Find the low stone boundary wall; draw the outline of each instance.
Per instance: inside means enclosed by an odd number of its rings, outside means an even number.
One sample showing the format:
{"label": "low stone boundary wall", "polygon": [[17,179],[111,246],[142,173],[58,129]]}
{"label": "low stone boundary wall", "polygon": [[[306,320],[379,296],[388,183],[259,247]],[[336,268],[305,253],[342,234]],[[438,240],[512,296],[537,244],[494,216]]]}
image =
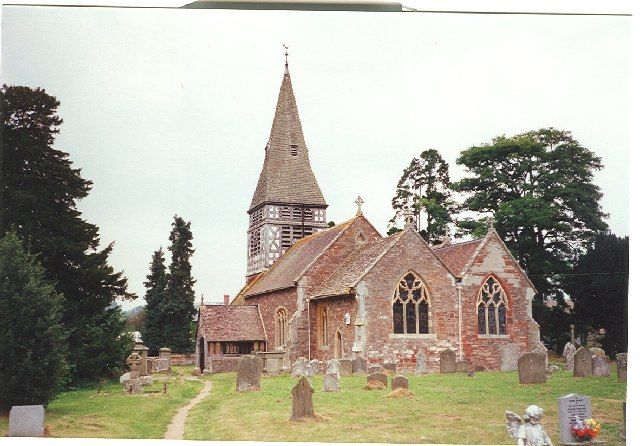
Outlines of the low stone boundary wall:
{"label": "low stone boundary wall", "polygon": [[172,366],[179,365],[195,365],[195,354],[171,354],[171,364]]}
{"label": "low stone boundary wall", "polygon": [[241,356],[231,356],[227,357],[223,356],[214,356],[209,358],[210,369],[212,373],[216,373],[229,372],[236,371]]}

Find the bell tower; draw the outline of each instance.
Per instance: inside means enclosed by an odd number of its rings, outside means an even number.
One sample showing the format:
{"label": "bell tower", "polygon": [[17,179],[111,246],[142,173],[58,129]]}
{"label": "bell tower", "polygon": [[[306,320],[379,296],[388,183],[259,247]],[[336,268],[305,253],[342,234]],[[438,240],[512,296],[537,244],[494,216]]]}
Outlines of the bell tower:
{"label": "bell tower", "polygon": [[268,269],[293,243],[304,237],[327,227],[326,216],[327,205],[311,168],[291,81],[288,64],[288,52],[285,52],[285,68],[269,138],[265,148],[265,156],[261,173],[248,211],[249,221],[247,248],[247,278]]}

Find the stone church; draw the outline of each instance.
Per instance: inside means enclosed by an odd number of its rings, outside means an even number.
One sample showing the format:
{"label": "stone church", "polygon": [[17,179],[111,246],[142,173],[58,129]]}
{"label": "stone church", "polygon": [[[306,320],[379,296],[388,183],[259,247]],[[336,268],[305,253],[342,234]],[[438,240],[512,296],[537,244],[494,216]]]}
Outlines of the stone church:
{"label": "stone church", "polygon": [[362,201],[358,199],[356,216],[329,228],[326,216],[327,205],[311,167],[287,62],[280,90],[270,135],[265,148],[264,162],[249,209],[249,226],[247,234],[247,282],[230,304],[226,298],[225,305],[201,305],[198,316],[196,353],[200,369],[212,372],[233,370],[239,355],[256,352],[279,352],[287,365],[300,357],[323,360],[334,358],[364,358],[370,363],[395,363],[397,369],[414,370],[418,356],[426,359],[427,371],[438,371],[440,352],[446,349],[455,351],[457,359],[489,370],[512,369],[519,354],[534,350],[547,351],[540,341],[539,326],[532,317],[532,300],[537,291],[491,225],[485,238],[455,243],[449,241],[430,247],[416,231],[411,215],[407,215],[404,230],[391,236],[382,236],[361,211]]}

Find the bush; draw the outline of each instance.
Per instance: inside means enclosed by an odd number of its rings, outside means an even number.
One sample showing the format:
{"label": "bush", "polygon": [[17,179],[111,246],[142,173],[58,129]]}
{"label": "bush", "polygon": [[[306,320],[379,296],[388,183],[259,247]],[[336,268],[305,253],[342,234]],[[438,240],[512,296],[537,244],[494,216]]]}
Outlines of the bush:
{"label": "bush", "polygon": [[66,333],[61,324],[63,304],[63,296],[55,292],[53,285],[45,280],[44,271],[34,256],[25,251],[20,240],[16,234],[10,232],[0,240],[0,410],[7,409],[14,405],[39,404],[47,405],[56,395],[64,384],[67,376],[66,353],[67,355]]}

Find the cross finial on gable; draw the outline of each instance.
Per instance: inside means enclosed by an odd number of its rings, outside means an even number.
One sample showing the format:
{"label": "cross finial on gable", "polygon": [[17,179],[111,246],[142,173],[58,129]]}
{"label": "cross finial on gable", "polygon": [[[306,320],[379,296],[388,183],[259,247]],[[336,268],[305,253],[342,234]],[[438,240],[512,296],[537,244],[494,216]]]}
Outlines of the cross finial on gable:
{"label": "cross finial on gable", "polygon": [[489,216],[488,218],[487,216],[487,226],[489,230],[495,229],[494,228],[494,218],[493,216]]}
{"label": "cross finial on gable", "polygon": [[284,42],[283,47],[285,50],[285,69],[287,73],[288,71],[288,54],[289,56],[288,50],[289,46],[285,43]]}
{"label": "cross finial on gable", "polygon": [[403,212],[404,220],[405,218],[405,223],[404,228],[405,230],[411,228],[415,229],[415,216],[412,210],[410,209],[405,209]]}
{"label": "cross finial on gable", "polygon": [[358,196],[356,200],[354,202],[357,206],[357,211],[356,215],[362,215],[362,212],[361,208],[364,203],[364,200],[360,197],[362,196]]}
{"label": "cross finial on gable", "polygon": [[204,304],[204,294],[201,294],[201,300],[200,305],[203,306]]}

